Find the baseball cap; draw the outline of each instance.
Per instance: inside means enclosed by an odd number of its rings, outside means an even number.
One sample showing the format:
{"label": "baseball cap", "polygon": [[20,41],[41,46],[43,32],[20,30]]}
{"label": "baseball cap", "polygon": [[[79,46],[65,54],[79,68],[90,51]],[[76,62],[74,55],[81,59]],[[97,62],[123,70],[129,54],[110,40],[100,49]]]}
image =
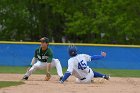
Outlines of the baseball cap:
{"label": "baseball cap", "polygon": [[49,39],[45,37],[43,37],[39,40],[42,42],[44,42],[49,43]]}

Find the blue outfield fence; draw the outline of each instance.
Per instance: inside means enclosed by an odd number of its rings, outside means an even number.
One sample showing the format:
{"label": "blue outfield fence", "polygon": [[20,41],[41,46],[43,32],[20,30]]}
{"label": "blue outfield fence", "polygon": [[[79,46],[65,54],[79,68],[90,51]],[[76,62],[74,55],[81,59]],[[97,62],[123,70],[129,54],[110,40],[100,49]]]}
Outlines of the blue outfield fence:
{"label": "blue outfield fence", "polygon": [[[107,55],[104,59],[93,61],[88,63],[89,66],[95,68],[100,68],[117,69],[140,69],[140,47],[138,46],[122,46],[106,45],[102,45],[84,44],[76,44],[78,49],[78,53],[83,53],[91,55],[98,54],[102,53],[101,52],[101,51],[105,51],[107,54]],[[40,46],[39,43],[30,43],[32,42],[26,43],[2,43],[4,42],[0,43],[0,66],[25,66],[29,65],[31,61],[34,54],[35,49]],[[67,53],[68,44],[59,44],[55,43],[57,44],[50,44],[50,46],[48,47],[52,48],[54,56],[54,58],[58,58],[61,62],[62,67],[67,67],[67,61],[69,58],[68,51]]]}

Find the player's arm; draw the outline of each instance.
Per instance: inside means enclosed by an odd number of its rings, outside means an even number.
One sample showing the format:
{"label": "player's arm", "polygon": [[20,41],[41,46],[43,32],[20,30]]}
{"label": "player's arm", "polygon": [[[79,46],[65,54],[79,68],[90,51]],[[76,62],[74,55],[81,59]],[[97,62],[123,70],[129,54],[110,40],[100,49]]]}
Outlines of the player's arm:
{"label": "player's arm", "polygon": [[53,54],[50,48],[49,50],[47,62],[47,67],[46,72],[49,73],[50,73],[51,68],[51,64],[53,56]]}
{"label": "player's arm", "polygon": [[68,68],[64,75],[64,76],[60,82],[61,83],[62,83],[69,78],[70,74],[71,75],[73,71],[73,64],[72,61],[71,63],[69,59],[68,64]]}
{"label": "player's arm", "polygon": [[53,56],[52,52],[49,48],[48,54],[47,65],[46,71],[46,75],[45,80],[48,81],[51,77],[50,71],[51,69],[51,64]]}
{"label": "player's arm", "polygon": [[47,66],[46,73],[50,73],[51,65],[51,63],[47,63]]}
{"label": "player's arm", "polygon": [[47,63],[46,74],[45,81],[48,81],[51,77],[50,71],[51,67],[51,63]]}
{"label": "player's arm", "polygon": [[101,52],[101,55],[95,55],[91,56],[91,61],[94,60],[98,60],[104,58],[106,56],[106,52]]}

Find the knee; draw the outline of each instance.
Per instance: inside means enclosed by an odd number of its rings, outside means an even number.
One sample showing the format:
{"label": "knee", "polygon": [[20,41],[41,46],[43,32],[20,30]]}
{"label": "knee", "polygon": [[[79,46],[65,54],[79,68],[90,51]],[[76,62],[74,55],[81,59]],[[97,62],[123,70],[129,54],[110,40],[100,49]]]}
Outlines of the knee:
{"label": "knee", "polygon": [[39,66],[37,65],[33,65],[32,69],[39,69]]}

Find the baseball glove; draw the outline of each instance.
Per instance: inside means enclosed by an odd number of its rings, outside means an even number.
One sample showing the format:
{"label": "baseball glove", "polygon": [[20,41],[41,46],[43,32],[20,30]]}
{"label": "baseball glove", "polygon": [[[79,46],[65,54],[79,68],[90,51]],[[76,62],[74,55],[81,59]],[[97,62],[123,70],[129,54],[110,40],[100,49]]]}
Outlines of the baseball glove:
{"label": "baseball glove", "polygon": [[46,73],[45,81],[47,81],[51,78],[51,74],[50,73]]}

